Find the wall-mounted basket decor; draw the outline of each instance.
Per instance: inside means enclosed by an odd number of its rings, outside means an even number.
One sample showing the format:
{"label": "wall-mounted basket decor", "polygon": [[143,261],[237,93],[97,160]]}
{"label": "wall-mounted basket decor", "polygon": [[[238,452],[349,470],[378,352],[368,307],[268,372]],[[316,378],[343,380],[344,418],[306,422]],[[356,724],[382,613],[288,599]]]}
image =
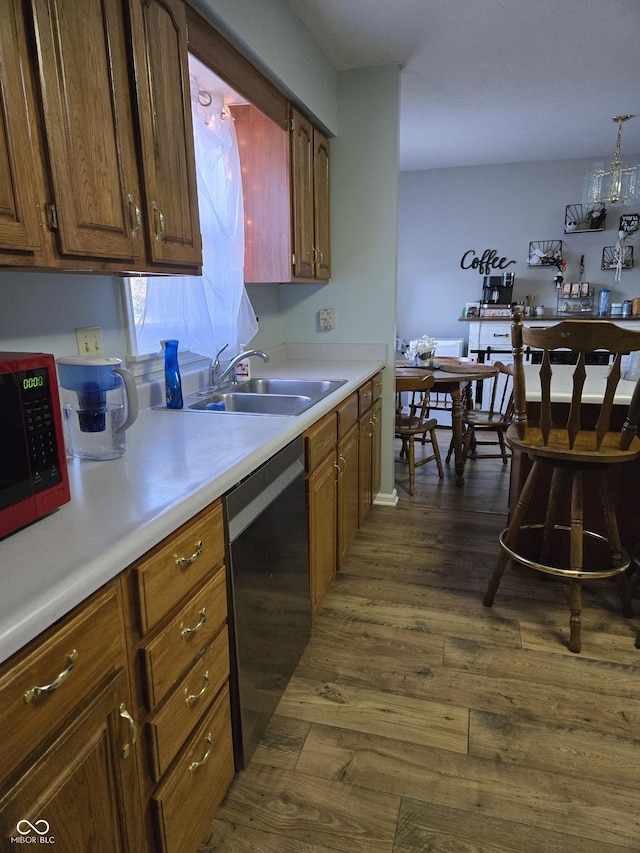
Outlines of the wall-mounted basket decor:
{"label": "wall-mounted basket decor", "polygon": [[562,240],[547,240],[545,241],[533,241],[529,243],[529,247],[528,266],[540,266],[556,264],[562,259]]}
{"label": "wall-mounted basket decor", "polygon": [[[616,246],[603,247],[601,270],[615,270],[617,266]],[[633,256],[633,246],[624,246],[624,256],[622,265],[622,269],[630,269],[634,267]]]}
{"label": "wall-mounted basket decor", "polygon": [[595,203],[594,205],[588,206],[580,204],[575,204],[567,205],[565,211],[565,216],[564,233],[575,233],[604,230],[606,217],[606,208],[604,203]]}

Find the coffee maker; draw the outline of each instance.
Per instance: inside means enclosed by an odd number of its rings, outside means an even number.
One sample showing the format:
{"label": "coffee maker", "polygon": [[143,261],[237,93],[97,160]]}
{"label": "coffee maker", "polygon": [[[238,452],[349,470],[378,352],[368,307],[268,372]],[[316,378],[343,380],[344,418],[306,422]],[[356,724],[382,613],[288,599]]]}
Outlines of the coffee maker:
{"label": "coffee maker", "polygon": [[505,273],[495,276],[484,276],[483,281],[482,306],[487,308],[494,307],[507,307],[511,305],[514,280],[515,277],[513,273]]}

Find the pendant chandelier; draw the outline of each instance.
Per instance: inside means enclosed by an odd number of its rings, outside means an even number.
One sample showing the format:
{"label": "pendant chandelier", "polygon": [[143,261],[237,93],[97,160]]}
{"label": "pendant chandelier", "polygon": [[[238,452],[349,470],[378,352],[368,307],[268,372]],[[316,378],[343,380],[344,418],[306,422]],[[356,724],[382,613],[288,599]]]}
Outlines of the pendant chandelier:
{"label": "pendant chandelier", "polygon": [[640,164],[626,166],[621,163],[620,154],[622,124],[632,117],[631,115],[619,115],[611,119],[618,124],[616,148],[614,158],[610,167],[606,169],[603,163],[596,163],[590,168],[585,180],[583,196],[583,204],[591,208],[597,203],[603,203],[608,206],[624,205],[640,199]]}

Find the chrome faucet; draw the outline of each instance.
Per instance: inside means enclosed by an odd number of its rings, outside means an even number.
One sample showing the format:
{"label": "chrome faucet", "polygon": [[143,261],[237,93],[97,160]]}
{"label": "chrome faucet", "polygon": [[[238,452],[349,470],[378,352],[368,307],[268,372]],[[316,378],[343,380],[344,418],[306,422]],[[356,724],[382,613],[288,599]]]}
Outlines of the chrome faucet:
{"label": "chrome faucet", "polygon": [[250,350],[241,352],[232,358],[225,370],[221,372],[221,365],[219,359],[220,354],[229,346],[226,343],[217,354],[212,363],[210,371],[211,388],[215,390],[219,389],[235,368],[238,363],[244,359],[254,356],[261,358],[265,363],[269,361],[269,357],[263,352],[259,350]]}
{"label": "chrome faucet", "polygon": [[211,362],[209,372],[209,388],[204,390],[214,390],[217,385],[217,378],[219,377],[221,366],[219,357],[224,350],[229,346],[227,342],[217,353],[215,357]]}

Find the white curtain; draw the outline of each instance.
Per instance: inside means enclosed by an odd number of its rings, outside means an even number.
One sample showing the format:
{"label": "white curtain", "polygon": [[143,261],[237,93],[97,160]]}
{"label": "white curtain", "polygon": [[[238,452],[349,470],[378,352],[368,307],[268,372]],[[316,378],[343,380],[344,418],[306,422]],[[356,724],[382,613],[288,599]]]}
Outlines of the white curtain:
{"label": "white curtain", "polygon": [[199,210],[203,247],[202,276],[183,276],[151,277],[131,283],[138,354],[159,352],[161,339],[178,338],[180,348],[212,357],[227,343],[224,359],[229,359],[251,340],[258,331],[257,321],[245,290],[243,278],[244,240],[244,218],[239,154],[233,119],[228,109],[201,88],[196,77],[191,77],[191,92]]}

